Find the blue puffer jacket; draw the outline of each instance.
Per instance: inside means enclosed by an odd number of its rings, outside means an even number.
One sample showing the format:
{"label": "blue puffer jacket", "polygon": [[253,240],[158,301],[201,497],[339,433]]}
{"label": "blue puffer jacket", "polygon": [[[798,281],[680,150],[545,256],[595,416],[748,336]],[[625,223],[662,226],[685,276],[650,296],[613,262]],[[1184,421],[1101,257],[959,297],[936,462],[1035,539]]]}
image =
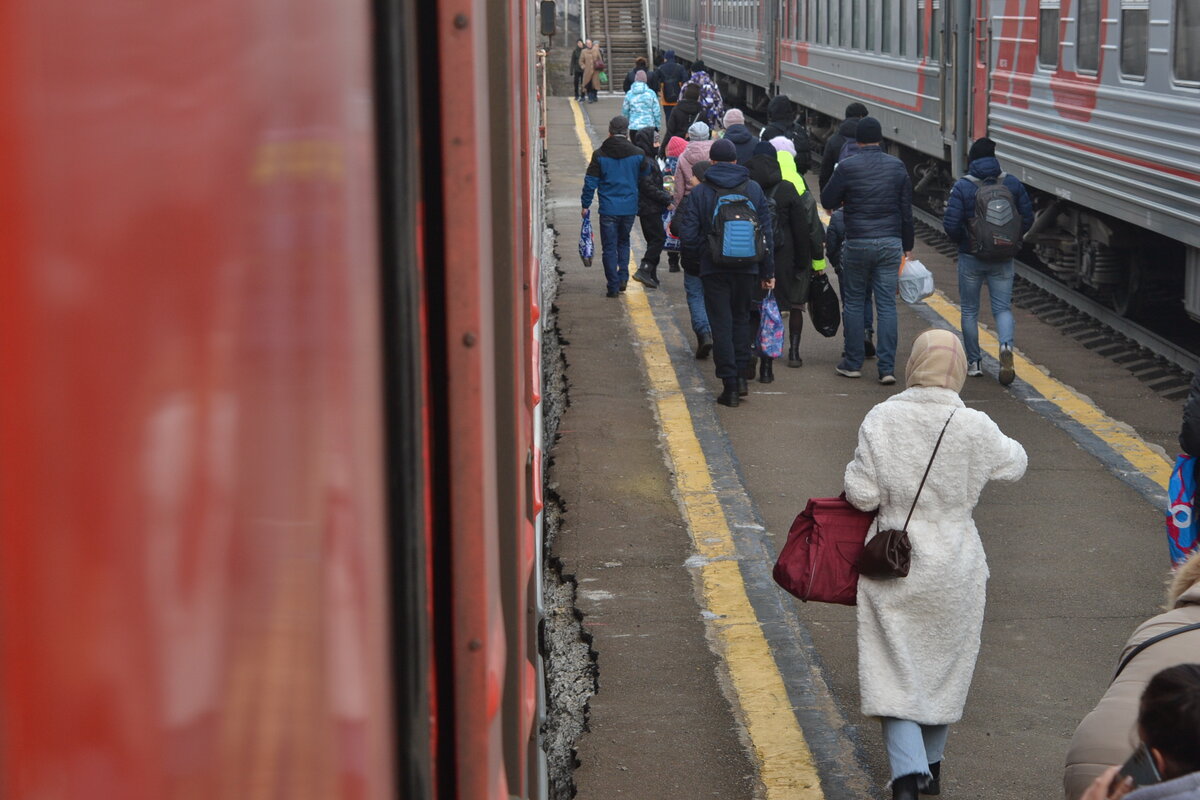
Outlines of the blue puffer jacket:
{"label": "blue puffer jacket", "polygon": [[753,154],[754,147],[760,142],[759,137],[755,136],[746,125],[734,124],[725,130],[724,138],[734,144],[737,155],[737,163],[745,167]]}
{"label": "blue puffer jacket", "polygon": [[904,251],[912,250],[914,242],[914,230],[912,213],[912,185],[903,163],[897,158],[884,153],[878,147],[866,146],[850,157],[839,161],[829,181],[821,193],[821,204],[830,211],[844,205],[844,216],[847,239],[900,237]]}
{"label": "blue puffer jacket", "polygon": [[[964,177],[957,180],[950,193],[943,219],[943,227],[948,237],[957,243],[959,252],[970,254],[971,246],[968,230],[969,222],[975,217],[975,200],[978,187],[971,181]],[[1014,175],[1006,175],[1003,183],[1012,193],[1022,220],[1022,234],[1029,230],[1034,220],[1032,202],[1022,183]],[[968,172],[979,180],[998,177],[1002,171],[998,161],[994,156],[975,159],[968,166]]]}
{"label": "blue puffer jacket", "polygon": [[639,210],[639,179],[649,172],[643,151],[624,136],[609,136],[594,153],[586,172],[580,203],[584,209],[591,207],[594,192],[599,191],[599,214],[606,216],[637,215]]}
{"label": "blue puffer jacket", "polygon": [[623,100],[622,114],[628,118],[630,131],[637,130],[648,127],[663,129],[663,121],[662,110],[658,95],[648,87],[647,83],[640,81],[633,83]]}
{"label": "blue puffer jacket", "polygon": [[723,272],[741,272],[756,273],[761,280],[771,279],[775,275],[773,254],[770,250],[773,244],[772,236],[767,237],[768,252],[766,257],[760,264],[729,268],[720,268],[713,264],[709,248],[708,235],[712,228],[712,219],[718,198],[717,187],[728,189],[747,183],[745,194],[758,214],[760,231],[773,231],[773,222],[766,198],[761,187],[749,178],[749,172],[746,167],[728,162],[716,162],[705,173],[703,181],[688,194],[689,201],[681,206],[681,218],[679,224],[680,238],[682,245],[690,250],[698,250],[700,254],[700,276]]}

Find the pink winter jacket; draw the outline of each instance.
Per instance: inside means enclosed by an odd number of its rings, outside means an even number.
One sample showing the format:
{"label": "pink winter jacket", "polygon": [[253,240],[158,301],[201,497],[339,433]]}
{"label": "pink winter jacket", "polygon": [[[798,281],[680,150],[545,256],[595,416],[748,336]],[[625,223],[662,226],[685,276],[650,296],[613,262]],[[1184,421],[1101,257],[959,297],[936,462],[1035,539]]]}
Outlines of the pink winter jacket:
{"label": "pink winter jacket", "polygon": [[680,202],[692,188],[691,181],[695,164],[709,160],[709,154],[714,140],[705,140],[703,141],[689,141],[686,148],[679,157],[673,191],[673,202],[677,209]]}

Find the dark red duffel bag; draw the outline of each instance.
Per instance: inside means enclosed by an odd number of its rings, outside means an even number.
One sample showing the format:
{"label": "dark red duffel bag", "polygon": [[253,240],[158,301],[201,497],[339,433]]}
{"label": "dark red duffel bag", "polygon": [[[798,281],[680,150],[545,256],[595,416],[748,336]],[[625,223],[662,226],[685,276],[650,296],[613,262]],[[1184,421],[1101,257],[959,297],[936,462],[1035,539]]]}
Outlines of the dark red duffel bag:
{"label": "dark red duffel bag", "polygon": [[790,528],[787,541],[774,566],[773,577],[780,586],[801,600],[855,605],[858,573],[855,566],[877,512],[858,511],[843,496],[810,499],[804,511],[798,515]]}

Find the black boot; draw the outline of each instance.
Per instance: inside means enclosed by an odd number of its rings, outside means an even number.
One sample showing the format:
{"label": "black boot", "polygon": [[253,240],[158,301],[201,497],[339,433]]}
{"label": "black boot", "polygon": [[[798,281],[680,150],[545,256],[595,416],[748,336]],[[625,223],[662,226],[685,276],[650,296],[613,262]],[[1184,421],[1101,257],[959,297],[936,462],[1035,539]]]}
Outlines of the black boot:
{"label": "black boot", "polygon": [[659,285],[653,274],[652,267],[644,261],[639,266],[632,278],[650,289],[658,289]]}
{"label": "black boot", "polygon": [[920,794],[927,795],[940,795],[940,761],[929,765],[932,776],[927,782],[924,788],[920,790]]}
{"label": "black boot", "polygon": [[866,331],[864,339],[864,358],[876,358],[876,349],[873,343],[872,331]]}
{"label": "black boot", "polygon": [[717,403],[729,407],[737,407],[740,401],[739,396],[739,379],[726,379],[724,383],[724,389],[721,395],[718,396]]}
{"label": "black boot", "polygon": [[739,397],[746,397],[749,393],[747,378],[737,378],[736,389]]}
{"label": "black boot", "polygon": [[790,336],[790,342],[787,367],[799,368],[803,365],[803,361],[799,354],[799,347],[801,339],[801,334],[793,332]]}
{"label": "black boot", "polygon": [[766,384],[773,382],[774,378],[773,371],[773,359],[763,355],[760,359],[758,382]]}
{"label": "black boot", "polygon": [[652,279],[656,288],[660,286],[660,283],[657,274],[658,265],[659,264],[655,263],[649,266],[649,270],[650,276]]}
{"label": "black boot", "polygon": [[694,355],[698,359],[706,359],[712,351],[713,343],[712,334],[706,331],[697,334],[698,345]]}
{"label": "black boot", "polygon": [[676,273],[681,271],[680,267],[679,254],[673,251],[668,253],[669,271],[671,273]]}
{"label": "black boot", "polygon": [[918,783],[921,776],[917,774],[910,774],[894,779],[892,783],[892,800],[918,800]]}

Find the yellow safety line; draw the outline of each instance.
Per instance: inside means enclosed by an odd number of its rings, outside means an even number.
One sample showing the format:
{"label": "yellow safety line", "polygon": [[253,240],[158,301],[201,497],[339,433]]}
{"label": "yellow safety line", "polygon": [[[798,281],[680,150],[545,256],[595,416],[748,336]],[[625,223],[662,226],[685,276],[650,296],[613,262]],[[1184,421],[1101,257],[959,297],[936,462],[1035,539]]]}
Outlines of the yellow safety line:
{"label": "yellow safety line", "polygon": [[[700,569],[700,581],[707,609],[716,618],[708,623],[714,630],[758,764],[768,800],[823,800],[824,796],[810,750],[803,735],[776,664],[744,586],[731,531],[713,485],[707,463],[662,336],[641,285],[631,281],[625,295],[627,307],[642,354],[664,440],[674,471],[677,490],[695,549],[707,561]],[[590,159],[587,143],[591,142],[577,105],[572,100],[577,132],[586,157]]]}
{"label": "yellow safety line", "polygon": [[[1145,441],[1124,424],[1112,419],[1091,402],[1047,374],[1027,359],[1014,352],[1014,364],[1017,375],[1045,398],[1097,436],[1123,457],[1135,468],[1166,490],[1172,470],[1172,464],[1148,446]],[[934,311],[956,329],[960,330],[960,308],[948,300],[940,290],[925,301]],[[979,333],[981,349],[998,360],[999,343],[994,334],[981,328]]]}

